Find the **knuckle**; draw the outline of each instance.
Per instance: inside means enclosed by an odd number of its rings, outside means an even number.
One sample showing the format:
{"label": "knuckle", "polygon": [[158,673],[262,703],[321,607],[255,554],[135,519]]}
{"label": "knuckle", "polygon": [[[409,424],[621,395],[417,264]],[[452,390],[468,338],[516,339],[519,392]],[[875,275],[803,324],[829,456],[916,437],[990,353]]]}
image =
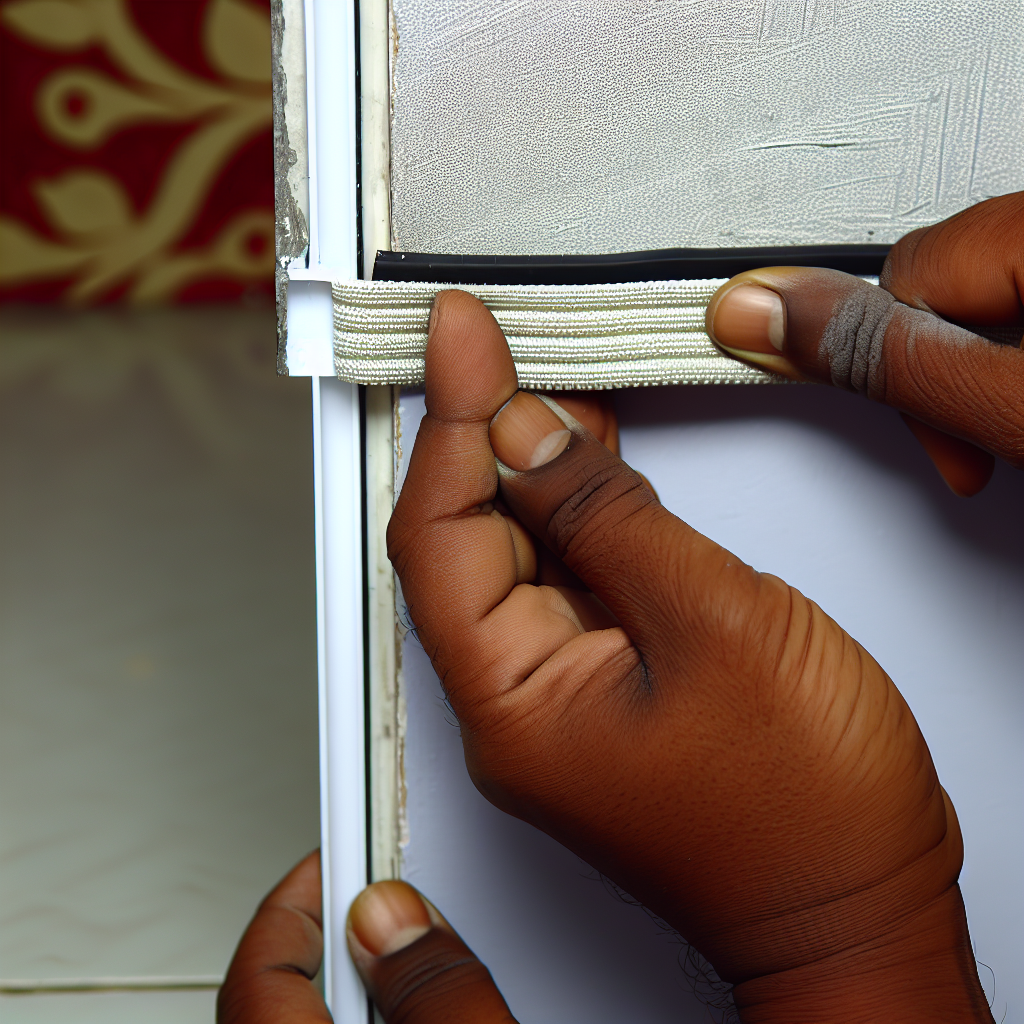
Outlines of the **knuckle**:
{"label": "knuckle", "polygon": [[878,399],[885,393],[885,370],[884,351],[887,332],[898,305],[894,297],[882,288],[867,286],[853,290],[836,304],[821,336],[818,354],[819,360],[827,366],[833,386]]}
{"label": "knuckle", "polygon": [[402,506],[398,505],[393,511],[387,526],[385,538],[388,558],[397,569],[397,564],[402,558],[407,547],[411,530],[409,525],[404,518]]}
{"label": "knuckle", "polygon": [[[376,994],[376,1001],[385,1018],[392,1024],[405,1024],[409,1022],[445,1019],[444,1007],[453,1008],[460,1003],[469,990],[494,985],[488,969],[464,947],[456,948],[453,942],[426,941],[426,949],[418,949],[419,941],[407,950],[410,955],[394,954],[394,969]],[[435,939],[443,939],[435,931]]]}
{"label": "knuckle", "polygon": [[920,244],[929,233],[933,226],[924,226],[908,233],[898,240],[889,251],[879,276],[879,285],[893,294],[901,301],[909,301],[920,268],[918,258]]}
{"label": "knuckle", "polygon": [[400,580],[407,580],[410,574],[416,571],[423,560],[425,552],[429,551],[431,534],[430,527],[405,514],[401,507],[396,507],[386,528],[385,540],[387,556]]}
{"label": "knuckle", "polygon": [[608,536],[634,512],[654,501],[640,476],[609,452],[581,460],[577,465],[575,479],[568,495],[555,508],[548,521],[548,537],[556,551],[563,556],[595,536]]}

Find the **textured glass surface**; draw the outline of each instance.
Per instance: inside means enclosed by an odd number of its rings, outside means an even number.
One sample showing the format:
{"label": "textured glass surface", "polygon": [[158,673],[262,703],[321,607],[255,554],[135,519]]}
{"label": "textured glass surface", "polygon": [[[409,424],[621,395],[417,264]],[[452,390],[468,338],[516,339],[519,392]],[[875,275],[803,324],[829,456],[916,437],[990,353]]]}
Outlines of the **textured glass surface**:
{"label": "textured glass surface", "polygon": [[887,242],[983,199],[1024,187],[1024,0],[895,0],[578,0],[502,3],[474,0],[393,0],[397,34],[393,73],[392,176],[394,245],[409,251],[508,253],[611,252],[655,247]]}

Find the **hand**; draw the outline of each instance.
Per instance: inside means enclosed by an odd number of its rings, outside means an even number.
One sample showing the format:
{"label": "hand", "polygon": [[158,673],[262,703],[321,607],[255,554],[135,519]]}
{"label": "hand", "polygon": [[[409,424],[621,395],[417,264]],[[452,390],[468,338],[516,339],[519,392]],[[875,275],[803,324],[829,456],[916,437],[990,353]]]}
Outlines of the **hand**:
{"label": "hand", "polygon": [[323,951],[320,854],[318,849],[300,862],[262,902],[240,941],[217,999],[217,1024],[331,1024],[332,1019],[321,994],[313,981],[320,967]]}
{"label": "hand", "polygon": [[877,663],[814,604],[776,578],[758,573],[660,507],[641,479],[571,417],[517,387],[511,355],[494,319],[476,299],[454,290],[440,294],[432,315],[426,359],[426,412],[389,530],[389,551],[413,620],[460,722],[468,767],[477,787],[499,807],[547,831],[673,925],[731,982],[743,1021],[988,1021],[957,885],[963,850],[958,823],[909,708]]}
{"label": "hand", "polygon": [[[996,455],[1024,469],[1024,353],[1020,346],[1024,322],[1024,192],[985,201],[938,224],[909,233],[892,248],[880,275],[880,288],[836,271],[779,267],[744,272],[723,285],[709,303],[705,322],[710,336],[726,354],[793,378],[833,384],[897,408],[954,492],[965,497],[981,491],[991,476]],[[995,344],[976,332],[999,334],[1013,344]]]}
{"label": "hand", "polygon": [[[354,901],[348,917],[347,939],[352,958],[368,991],[387,1022],[407,1024],[516,1024],[487,970],[434,907],[405,882],[387,881],[368,886]],[[316,850],[296,866],[263,901],[240,942],[217,999],[217,1024],[330,1024],[332,1018],[314,981],[323,957],[320,856]]]}

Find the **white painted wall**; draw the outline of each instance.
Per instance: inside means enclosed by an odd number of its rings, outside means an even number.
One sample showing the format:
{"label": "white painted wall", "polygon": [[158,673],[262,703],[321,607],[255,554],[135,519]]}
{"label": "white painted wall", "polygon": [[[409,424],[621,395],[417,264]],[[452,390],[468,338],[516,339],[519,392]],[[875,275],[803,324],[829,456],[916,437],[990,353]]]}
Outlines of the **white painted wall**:
{"label": "white painted wall", "polygon": [[[917,717],[963,825],[967,857],[962,882],[975,947],[996,1020],[1015,1020],[1024,1012],[1024,889],[1019,868],[1024,851],[1024,544],[1018,527],[1024,503],[1024,476],[1001,465],[985,493],[969,501],[952,497],[895,413],[845,393],[811,387],[666,388],[619,393],[623,456],[650,479],[667,507],[759,569],[776,573],[814,599],[870,650],[894,678]],[[407,769],[410,841],[405,853],[405,877],[428,894],[488,964],[517,1016],[530,1024],[651,1024],[705,1021],[703,1004],[688,993],[676,941],[663,935],[643,912],[620,902],[583,863],[544,835],[488,806],[467,778],[457,726],[424,653],[410,634],[403,645],[408,708]],[[422,410],[422,396],[409,394],[401,402],[407,454]]]}

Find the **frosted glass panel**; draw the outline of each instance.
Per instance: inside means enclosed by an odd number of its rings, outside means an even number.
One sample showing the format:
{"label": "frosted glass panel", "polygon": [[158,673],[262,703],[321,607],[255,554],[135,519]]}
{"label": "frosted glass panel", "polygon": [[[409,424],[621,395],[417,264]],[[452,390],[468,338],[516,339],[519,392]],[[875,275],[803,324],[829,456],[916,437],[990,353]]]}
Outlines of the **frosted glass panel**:
{"label": "frosted glass panel", "polygon": [[722,246],[892,242],[910,229],[936,221],[989,196],[1024,188],[1024,0],[896,0],[587,0],[505,3],[494,0],[393,0],[398,35],[393,78],[392,171],[394,245],[399,249],[455,253],[602,252],[673,246]]}

